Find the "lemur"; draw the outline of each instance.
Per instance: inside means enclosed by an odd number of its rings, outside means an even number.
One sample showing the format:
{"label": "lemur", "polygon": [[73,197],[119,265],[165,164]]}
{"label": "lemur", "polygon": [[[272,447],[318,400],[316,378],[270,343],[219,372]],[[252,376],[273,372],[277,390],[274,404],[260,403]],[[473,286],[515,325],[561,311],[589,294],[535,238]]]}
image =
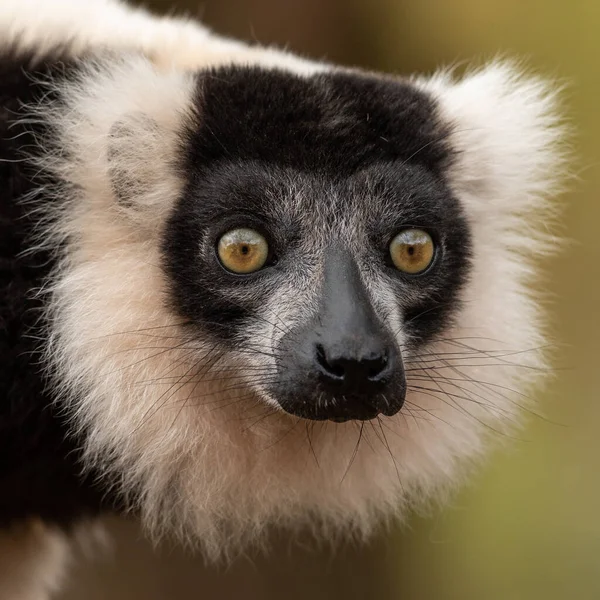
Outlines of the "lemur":
{"label": "lemur", "polygon": [[366,536],[377,526],[453,489],[484,453],[490,439],[519,425],[531,389],[546,371],[544,318],[534,284],[537,257],[555,246],[548,224],[564,170],[563,133],[554,85],[497,59],[458,78],[450,68],[428,76],[399,77],[309,60],[273,48],[250,45],[220,37],[190,19],[158,17],[115,0],[2,0],[0,7],[0,501],[0,598],[46,599],[60,586],[76,533],[108,511],[136,515],[154,540],[168,534],[200,547],[209,559],[231,555],[273,526],[310,529],[317,536]]}

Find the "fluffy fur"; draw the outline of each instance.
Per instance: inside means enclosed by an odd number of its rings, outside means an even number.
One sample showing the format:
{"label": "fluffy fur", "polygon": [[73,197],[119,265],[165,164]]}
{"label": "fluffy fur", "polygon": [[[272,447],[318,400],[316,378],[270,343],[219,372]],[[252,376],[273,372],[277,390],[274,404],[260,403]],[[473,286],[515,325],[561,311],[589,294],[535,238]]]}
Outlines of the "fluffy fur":
{"label": "fluffy fur", "polygon": [[[183,325],[181,316],[169,308],[170,282],[163,269],[162,246],[166,224],[188,180],[177,160],[182,134],[202,123],[203,114],[196,101],[196,70],[232,62],[286,70],[306,78],[334,69],[269,49],[251,48],[215,37],[193,22],[155,18],[110,1],[77,2],[5,2],[0,7],[0,30],[8,44],[45,56],[66,39],[68,56],[96,53],[73,77],[42,80],[48,96],[29,108],[21,123],[43,123],[42,149],[31,158],[43,175],[51,175],[56,187],[45,186],[28,200],[39,224],[29,252],[54,251],[58,264],[40,291],[50,332],[42,356],[56,400],[68,416],[72,434],[82,439],[83,465],[99,474],[102,484],[138,513],[152,536],[175,532],[184,540],[200,543],[211,558],[259,538],[266,525],[307,526],[328,537],[340,531],[364,535],[391,516],[402,516],[408,506],[435,498],[460,481],[464,468],[480,456],[490,435],[512,429],[529,403],[528,392],[544,372],[542,317],[532,289],[536,258],[554,244],[546,235],[549,196],[557,190],[562,163],[561,138],[552,87],[506,63],[494,63],[457,81],[448,71],[411,83],[434,100],[438,118],[448,129],[445,140],[455,156],[445,164],[444,176],[466,215],[472,238],[472,263],[468,284],[462,287],[459,307],[442,332],[422,348],[411,347],[402,326],[403,310],[392,305],[393,295],[384,279],[370,279],[369,289],[406,352],[408,393],[405,407],[398,415],[370,423],[308,423],[277,410],[275,401],[252,378],[253,369],[273,367],[268,358],[230,351],[216,362],[211,354],[214,344]],[[288,324],[298,318],[299,306],[311,306],[297,289],[288,289],[266,305],[253,330],[257,340],[281,338],[277,318]],[[356,230],[340,221],[336,230],[351,240]]]}
{"label": "fluffy fur", "polygon": [[307,75],[325,69],[324,65],[305,60],[286,52],[264,47],[250,47],[242,43],[212,34],[209,30],[197,22],[179,18],[159,18],[143,10],[130,7],[116,0],[91,0],[84,2],[73,0],[54,0],[47,2],[40,0],[5,0],[0,7],[0,24],[3,36],[1,43],[7,47],[15,47],[22,52],[34,51],[39,58],[55,51],[57,47],[65,48],[71,56],[80,56],[91,49],[134,50],[140,51],[161,69],[196,69],[226,64],[259,64],[264,68],[280,68]]}
{"label": "fluffy fur", "polygon": [[[117,476],[125,494],[133,497],[151,531],[177,530],[185,537],[197,534],[211,554],[222,550],[224,544],[255,533],[264,523],[300,520],[355,526],[367,532],[379,516],[400,512],[407,501],[431,497],[431,491],[455,482],[458,459],[477,456],[489,428],[502,430],[515,422],[525,398],[504,388],[520,390],[544,367],[537,349],[543,346],[536,304],[530,300],[531,260],[542,249],[525,213],[539,208],[540,193],[552,182],[556,163],[550,101],[540,84],[520,81],[506,65],[497,65],[460,83],[435,79],[425,85],[436,92],[456,128],[453,138],[462,152],[452,171],[453,184],[468,208],[474,236],[473,272],[460,313],[442,341],[430,345],[427,369],[409,374],[409,385],[421,386],[430,373],[438,375],[430,390],[410,392],[407,413],[385,421],[386,429],[365,428],[371,444],[363,443],[353,457],[360,429],[353,423],[312,426],[312,450],[304,426],[284,416],[252,424],[264,412],[251,406],[239,411],[240,386],[211,374],[205,383],[184,383],[190,369],[208,350],[178,328],[178,319],[163,309],[166,282],[160,267],[159,242],[161,221],[182,188],[168,168],[169,144],[176,144],[178,124],[190,112],[190,76],[178,73],[160,74],[141,58],[95,67],[72,87],[61,90],[68,106],[52,116],[61,147],[79,157],[78,163],[55,161],[57,150],[49,157],[55,171],[81,191],[43,233],[45,240],[74,240],[53,280],[51,311],[53,337],[47,356],[77,425],[86,431],[86,463],[110,469]],[[127,113],[143,113],[170,135],[157,154],[155,137],[140,124],[134,135],[138,147],[149,148],[156,184],[142,202],[152,204],[152,232],[143,234],[116,210],[105,163],[112,125]],[[461,103],[479,83],[486,96],[478,105],[489,107],[480,117]],[[175,389],[148,382],[168,375],[168,382],[184,382]],[[211,398],[204,408],[184,402],[190,396]]]}

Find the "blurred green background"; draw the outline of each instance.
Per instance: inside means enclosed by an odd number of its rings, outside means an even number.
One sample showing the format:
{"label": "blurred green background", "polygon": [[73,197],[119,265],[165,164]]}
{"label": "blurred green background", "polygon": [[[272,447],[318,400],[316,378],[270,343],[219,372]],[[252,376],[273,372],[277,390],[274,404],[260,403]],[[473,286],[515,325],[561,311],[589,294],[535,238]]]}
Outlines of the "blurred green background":
{"label": "blurred green background", "polygon": [[94,563],[80,562],[65,600],[231,598],[271,600],[277,598],[321,600],[338,598],[474,600],[600,599],[600,365],[600,238],[596,230],[600,208],[595,202],[600,191],[600,118],[597,107],[600,90],[600,2],[596,0],[250,0],[162,1],[146,2],[161,12],[182,8],[222,33],[249,40],[282,45],[312,57],[400,73],[432,70],[437,66],[458,61],[479,62],[500,52],[526,59],[528,64],[542,73],[566,80],[565,110],[577,133],[573,141],[578,155],[573,167],[580,178],[564,196],[564,233],[573,241],[563,255],[546,263],[547,286],[552,295],[552,327],[560,346],[555,380],[539,399],[547,420],[533,418],[519,441],[495,454],[452,505],[427,517],[413,516],[405,526],[382,537],[367,548],[343,548],[334,553],[278,540],[270,556],[245,558],[226,570],[205,569],[200,558],[189,557],[174,549],[154,553],[131,523],[114,523],[116,543],[114,555]]}

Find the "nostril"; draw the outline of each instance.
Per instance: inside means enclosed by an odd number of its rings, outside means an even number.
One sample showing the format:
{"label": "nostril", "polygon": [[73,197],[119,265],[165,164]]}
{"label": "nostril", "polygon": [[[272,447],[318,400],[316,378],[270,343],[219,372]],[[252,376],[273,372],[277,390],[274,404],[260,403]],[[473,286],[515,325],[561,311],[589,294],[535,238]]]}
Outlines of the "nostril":
{"label": "nostril", "polygon": [[341,356],[331,357],[323,345],[317,344],[315,348],[315,359],[320,368],[322,375],[339,383],[343,382],[354,385],[362,383],[360,382],[382,383],[389,371],[391,364],[389,354],[385,350],[381,352],[372,352],[360,358]]}
{"label": "nostril", "polygon": [[337,361],[330,362],[327,357],[324,347],[320,343],[316,347],[316,358],[317,362],[325,372],[334,376],[338,378],[343,378],[345,374],[345,370],[341,362]]}
{"label": "nostril", "polygon": [[387,354],[384,354],[375,358],[365,361],[366,372],[368,380],[376,381],[381,378],[382,373],[385,371],[388,365],[388,358]]}

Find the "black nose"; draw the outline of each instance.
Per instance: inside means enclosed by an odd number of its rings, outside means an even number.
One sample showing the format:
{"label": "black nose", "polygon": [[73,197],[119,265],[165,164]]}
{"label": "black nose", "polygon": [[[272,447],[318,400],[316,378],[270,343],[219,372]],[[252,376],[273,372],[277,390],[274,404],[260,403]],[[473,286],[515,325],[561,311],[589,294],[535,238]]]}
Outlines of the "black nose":
{"label": "black nose", "polygon": [[314,368],[318,375],[320,387],[328,400],[323,405],[319,412],[321,418],[342,421],[353,419],[364,420],[374,418],[381,412],[387,412],[383,395],[395,366],[394,351],[385,347],[366,349],[362,352],[346,352],[317,343],[314,355]]}
{"label": "black nose", "polygon": [[341,386],[348,388],[348,391],[363,391],[367,393],[371,390],[376,390],[385,379],[386,372],[392,367],[388,351],[384,349],[369,352],[362,356],[349,356],[335,352],[329,351],[321,344],[317,344],[315,354],[316,365],[322,381],[328,385],[332,385],[338,392]]}

